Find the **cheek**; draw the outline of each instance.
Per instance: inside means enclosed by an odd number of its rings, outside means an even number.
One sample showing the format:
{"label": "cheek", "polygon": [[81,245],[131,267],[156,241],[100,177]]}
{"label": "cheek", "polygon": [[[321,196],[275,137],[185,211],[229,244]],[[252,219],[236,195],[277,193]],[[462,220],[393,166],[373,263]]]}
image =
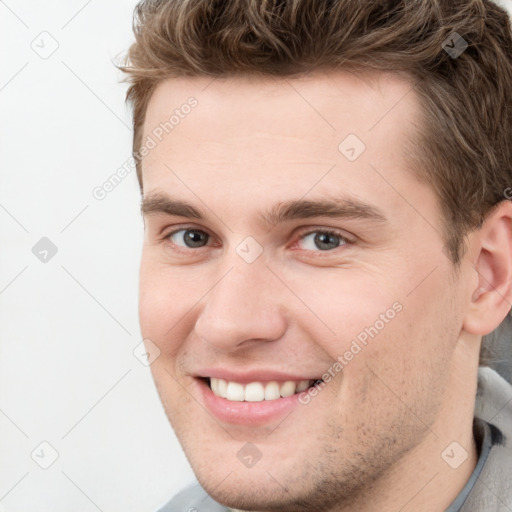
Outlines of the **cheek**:
{"label": "cheek", "polygon": [[[344,374],[356,380],[359,391],[365,388],[363,376],[368,373],[367,366],[386,369],[387,379],[398,382],[407,375],[422,380],[413,373],[418,372],[436,375],[442,368],[447,369],[461,327],[453,320],[461,315],[457,309],[456,288],[450,279],[450,268],[440,266],[430,275],[432,267],[421,273],[416,260],[414,265],[397,267],[378,272],[374,269],[348,270],[339,269],[323,273],[316,272],[313,280],[305,274],[294,281],[293,289],[307,307],[304,315],[295,315],[295,319],[317,344],[335,361],[341,362]],[[341,370],[339,365],[331,370],[337,374]]]}
{"label": "cheek", "polygon": [[186,323],[187,317],[197,299],[201,296],[197,290],[192,294],[189,280],[188,285],[177,277],[176,272],[157,261],[153,261],[150,256],[143,254],[140,271],[139,282],[139,322],[143,338],[148,338],[157,345],[162,353],[174,352],[173,339],[178,340],[180,331]]}
{"label": "cheek", "polygon": [[[392,324],[397,322],[403,309],[400,299],[400,293],[394,291],[396,287],[385,282],[385,277],[372,272],[350,269],[336,269],[336,271],[322,272],[316,271],[313,278],[311,274],[295,277],[293,288],[303,304],[301,314],[295,314],[294,321],[298,322],[303,330],[309,332],[312,338],[335,360],[346,352],[352,350],[352,355],[361,353],[371,340],[384,337]],[[352,343],[358,342],[360,349]]]}
{"label": "cheek", "polygon": [[400,396],[404,403],[424,403],[425,411],[437,404],[445,390],[455,347],[460,333],[460,326],[457,320],[460,316],[456,298],[457,289],[450,281],[450,275],[440,269],[438,274],[434,273],[417,287],[411,286],[405,287],[399,298],[401,310],[375,337],[369,339],[360,359],[361,367],[346,368],[357,377],[357,373],[363,371],[365,366],[367,372],[373,373],[377,383],[390,389],[393,395]]}

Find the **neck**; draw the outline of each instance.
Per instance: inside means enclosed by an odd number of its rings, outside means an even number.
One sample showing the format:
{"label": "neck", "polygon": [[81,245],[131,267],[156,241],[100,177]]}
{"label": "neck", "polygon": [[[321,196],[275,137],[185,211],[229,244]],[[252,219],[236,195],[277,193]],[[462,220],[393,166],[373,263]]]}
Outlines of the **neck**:
{"label": "neck", "polygon": [[346,512],[355,510],[366,512],[444,512],[462,490],[469,479],[477,463],[478,452],[473,433],[474,408],[477,384],[478,356],[474,348],[478,340],[461,337],[455,351],[446,392],[436,419],[425,438],[412,450],[403,457],[376,482],[370,492],[366,492],[357,503],[330,512]]}

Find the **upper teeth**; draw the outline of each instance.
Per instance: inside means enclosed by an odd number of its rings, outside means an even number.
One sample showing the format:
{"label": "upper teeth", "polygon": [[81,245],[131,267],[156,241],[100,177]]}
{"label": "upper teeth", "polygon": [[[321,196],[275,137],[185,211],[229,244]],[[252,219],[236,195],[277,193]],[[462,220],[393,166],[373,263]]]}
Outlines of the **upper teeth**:
{"label": "upper teeth", "polygon": [[274,400],[283,397],[287,397],[307,389],[313,381],[308,380],[294,381],[286,381],[282,383],[271,381],[266,383],[258,382],[252,382],[244,385],[239,383],[211,377],[210,380],[210,385],[214,395],[233,401],[247,401],[254,402],[266,400]]}

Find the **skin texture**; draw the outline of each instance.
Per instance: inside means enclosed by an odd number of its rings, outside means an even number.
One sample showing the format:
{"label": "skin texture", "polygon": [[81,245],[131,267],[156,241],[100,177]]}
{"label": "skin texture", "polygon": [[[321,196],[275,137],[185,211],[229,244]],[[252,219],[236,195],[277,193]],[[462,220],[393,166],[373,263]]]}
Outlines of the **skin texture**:
{"label": "skin texture", "polygon": [[[415,178],[405,154],[406,142],[421,121],[419,103],[407,80],[391,75],[358,75],[337,71],[290,79],[234,78],[183,78],[161,82],[149,102],[143,140],[192,96],[199,102],[143,160],[144,199],[162,193],[191,204],[204,213],[203,221],[148,210],[145,216],[145,234],[140,273],[140,321],[143,336],[161,351],[151,370],[166,413],[202,486],[219,502],[240,510],[410,511],[443,511],[462,489],[476,463],[477,453],[471,432],[480,337],[495,328],[508,311],[510,297],[510,203],[501,204],[479,230],[467,236],[467,250],[459,269],[455,268],[444,252],[443,223],[435,193]],[[297,405],[285,418],[258,425],[234,425],[216,419],[205,407],[195,378],[203,368],[221,368],[240,372],[263,369],[319,377],[350,349],[352,341],[398,302],[400,310],[307,405]],[[265,225],[260,213],[287,200],[341,198],[365,202],[382,213],[386,221],[320,216]],[[348,241],[324,251],[314,244],[314,229],[333,229]],[[356,134],[367,148],[352,162],[337,147],[350,134]],[[259,243],[264,252],[249,264],[234,250],[249,235]],[[467,459],[455,470],[440,455],[454,441],[467,453]],[[209,234],[207,245],[197,248],[186,247],[181,229],[195,229]],[[257,446],[262,458],[249,469],[236,456],[247,441]]]}

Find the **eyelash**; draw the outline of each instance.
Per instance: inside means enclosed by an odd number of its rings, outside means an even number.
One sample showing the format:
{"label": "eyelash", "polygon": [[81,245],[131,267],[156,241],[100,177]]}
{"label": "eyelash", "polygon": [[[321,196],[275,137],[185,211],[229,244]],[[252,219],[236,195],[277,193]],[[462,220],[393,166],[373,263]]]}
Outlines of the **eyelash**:
{"label": "eyelash", "polygon": [[[340,245],[332,249],[323,251],[319,249],[316,250],[302,249],[307,252],[322,253],[331,253],[336,250],[354,242],[344,234],[344,233],[333,228],[332,229],[320,228],[304,228],[298,232],[297,236],[300,241],[309,235],[316,233],[321,234],[333,235],[341,239]],[[197,248],[184,248],[175,244],[170,240],[172,236],[181,231],[197,231],[206,234],[208,237],[213,238],[206,230],[189,225],[181,226],[161,238],[173,245],[174,249],[177,252],[183,254],[187,254],[191,251],[197,251],[208,246],[204,246]]]}

